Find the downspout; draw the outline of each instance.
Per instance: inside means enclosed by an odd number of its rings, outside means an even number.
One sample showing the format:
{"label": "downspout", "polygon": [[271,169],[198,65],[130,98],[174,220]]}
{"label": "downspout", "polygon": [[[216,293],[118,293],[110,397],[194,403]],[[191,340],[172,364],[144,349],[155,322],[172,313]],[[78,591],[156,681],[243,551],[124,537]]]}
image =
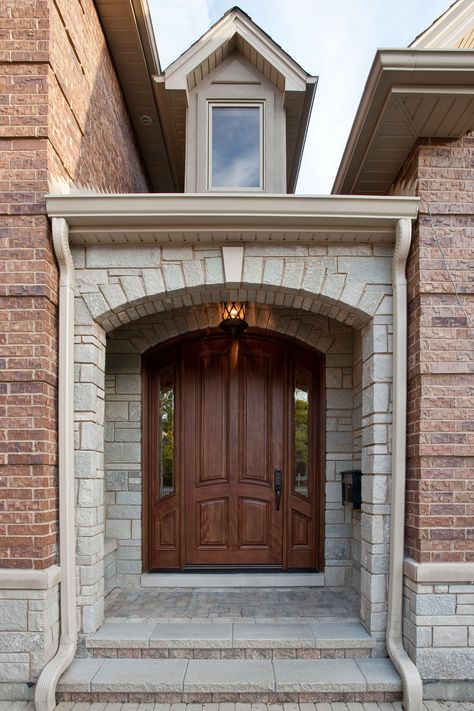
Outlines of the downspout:
{"label": "downspout", "polygon": [[386,639],[388,653],[402,680],[403,688],[403,706],[406,711],[422,711],[423,684],[418,669],[408,655],[403,645],[402,633],[404,538],[405,514],[406,448],[407,366],[407,291],[406,266],[411,240],[411,219],[399,219],[396,228],[396,240],[392,268],[394,330],[393,337],[393,433],[390,554],[389,575],[388,612]]}
{"label": "downspout", "polygon": [[61,675],[74,659],[77,642],[75,563],[74,451],[74,270],[74,266],[68,242],[68,225],[64,218],[52,218],[52,234],[54,250],[59,267],[59,354],[58,377],[58,411],[59,527],[59,548],[62,573],[60,588],[60,641],[55,655],[44,667],[37,682],[35,694],[35,711],[54,711],[57,682]]}

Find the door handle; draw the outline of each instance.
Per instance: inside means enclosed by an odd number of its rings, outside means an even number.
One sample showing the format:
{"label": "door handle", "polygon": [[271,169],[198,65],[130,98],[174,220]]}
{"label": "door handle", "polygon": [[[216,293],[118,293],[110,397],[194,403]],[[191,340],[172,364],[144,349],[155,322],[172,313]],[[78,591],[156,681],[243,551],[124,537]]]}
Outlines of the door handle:
{"label": "door handle", "polygon": [[276,500],[276,510],[278,511],[280,510],[280,506],[282,490],[282,471],[279,469],[274,469],[274,485]]}

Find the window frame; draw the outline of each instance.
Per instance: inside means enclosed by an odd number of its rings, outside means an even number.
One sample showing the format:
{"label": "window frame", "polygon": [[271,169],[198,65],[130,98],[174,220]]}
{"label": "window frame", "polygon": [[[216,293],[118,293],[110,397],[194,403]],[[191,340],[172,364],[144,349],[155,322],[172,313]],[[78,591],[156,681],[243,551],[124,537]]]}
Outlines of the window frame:
{"label": "window frame", "polygon": [[[262,100],[234,100],[230,101],[218,100],[208,100],[207,117],[207,176],[206,183],[208,191],[219,192],[263,192],[265,189],[265,149],[264,145],[265,137],[265,102]],[[219,108],[258,108],[260,121],[259,124],[259,140],[260,148],[259,152],[260,180],[260,185],[256,187],[237,187],[239,186],[218,187],[212,185],[212,116],[214,107]]]}

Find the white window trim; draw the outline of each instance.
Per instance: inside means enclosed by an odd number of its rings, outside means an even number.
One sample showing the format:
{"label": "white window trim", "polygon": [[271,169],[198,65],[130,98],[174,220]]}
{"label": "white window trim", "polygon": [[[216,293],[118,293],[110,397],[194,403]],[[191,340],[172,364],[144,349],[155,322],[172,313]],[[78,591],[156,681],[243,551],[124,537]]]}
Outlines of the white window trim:
{"label": "white window trim", "polygon": [[[219,192],[263,192],[265,189],[265,170],[264,149],[265,132],[264,128],[265,124],[265,101],[236,101],[208,100],[207,125],[208,123],[207,142],[207,178],[206,183],[208,191]],[[212,179],[212,109],[215,107],[254,107],[259,109],[260,123],[260,185],[257,187],[215,187],[211,185]]]}

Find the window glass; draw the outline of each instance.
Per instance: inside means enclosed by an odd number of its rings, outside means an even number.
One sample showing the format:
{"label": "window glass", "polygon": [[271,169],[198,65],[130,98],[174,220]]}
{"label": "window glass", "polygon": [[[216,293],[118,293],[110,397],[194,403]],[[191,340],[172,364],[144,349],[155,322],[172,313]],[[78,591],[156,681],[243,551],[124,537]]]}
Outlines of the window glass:
{"label": "window glass", "polygon": [[294,392],[294,480],[293,484],[295,493],[305,497],[309,497],[309,481],[308,477],[309,471],[309,391],[306,379],[300,373],[296,373]]}
{"label": "window glass", "polygon": [[160,376],[159,399],[159,497],[161,498],[174,492],[174,478],[173,474],[174,452],[174,382],[173,373],[170,371]]}
{"label": "window glass", "polygon": [[262,188],[261,149],[261,106],[211,106],[211,173],[210,188]]}

